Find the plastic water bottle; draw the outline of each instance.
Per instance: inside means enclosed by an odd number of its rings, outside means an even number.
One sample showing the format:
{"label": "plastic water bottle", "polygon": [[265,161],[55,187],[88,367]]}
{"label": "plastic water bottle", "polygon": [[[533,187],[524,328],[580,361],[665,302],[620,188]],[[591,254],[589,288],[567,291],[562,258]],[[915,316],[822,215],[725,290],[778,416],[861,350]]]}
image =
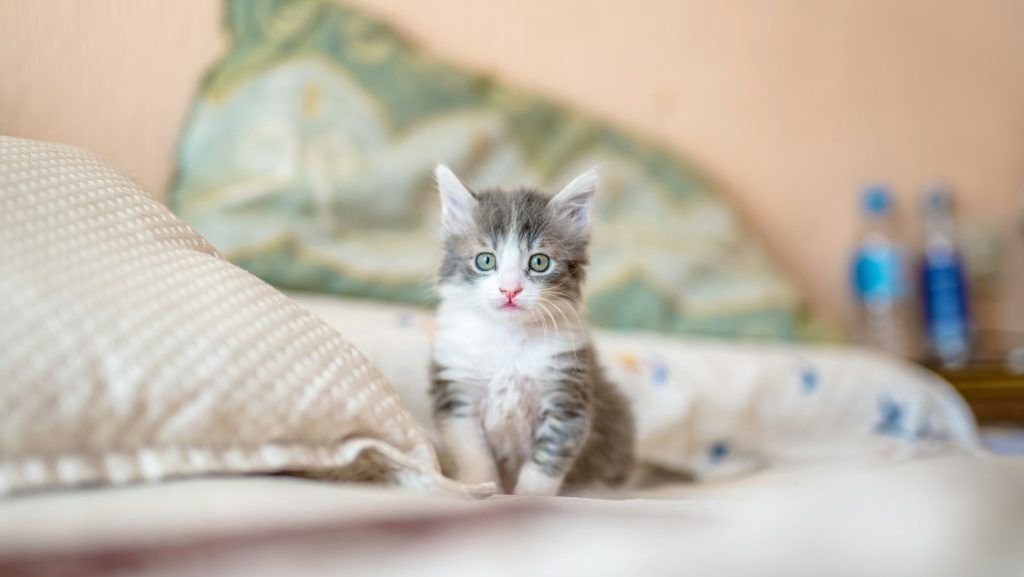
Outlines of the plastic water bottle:
{"label": "plastic water bottle", "polygon": [[930,354],[937,358],[945,367],[963,366],[967,361],[970,353],[970,340],[971,334],[966,282],[962,258],[957,243],[949,190],[941,184],[933,184],[923,191],[921,207],[924,225],[924,239],[920,275],[922,314]]}
{"label": "plastic water bottle", "polygon": [[892,214],[892,201],[888,190],[879,184],[866,187],[861,196],[861,206],[863,221],[863,228],[860,242],[854,254],[851,270],[851,282],[857,301],[860,325],[859,329],[861,341],[867,345],[902,356],[910,356],[910,347],[908,309],[909,292],[905,248],[896,238]]}

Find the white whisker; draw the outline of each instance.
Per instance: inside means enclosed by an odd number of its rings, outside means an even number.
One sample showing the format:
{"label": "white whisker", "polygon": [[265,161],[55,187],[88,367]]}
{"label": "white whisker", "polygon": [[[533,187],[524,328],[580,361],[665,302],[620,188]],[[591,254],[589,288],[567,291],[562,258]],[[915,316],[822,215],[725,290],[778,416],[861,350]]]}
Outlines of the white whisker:
{"label": "white whisker", "polygon": [[[576,366],[580,365],[577,349],[577,345],[575,337],[576,330],[570,326],[571,327],[566,327],[571,329],[568,335],[570,346],[572,350]],[[541,297],[537,301],[552,305],[559,314],[560,314],[567,325],[571,325],[567,317],[556,302]]]}
{"label": "white whisker", "polygon": [[[544,341],[547,345],[550,341],[545,317],[542,314],[539,318],[541,322],[544,333]],[[553,365],[551,368],[551,374],[553,380],[555,375],[555,374]],[[538,309],[545,313],[543,306],[538,303]]]}
{"label": "white whisker", "polygon": [[[569,311],[573,313],[576,318],[577,322],[577,328],[581,329],[586,326],[581,317],[575,306],[569,306]],[[564,293],[557,291],[549,290],[546,292],[563,297],[564,302],[571,302],[570,297]],[[560,312],[562,310],[560,306],[559,308]]]}

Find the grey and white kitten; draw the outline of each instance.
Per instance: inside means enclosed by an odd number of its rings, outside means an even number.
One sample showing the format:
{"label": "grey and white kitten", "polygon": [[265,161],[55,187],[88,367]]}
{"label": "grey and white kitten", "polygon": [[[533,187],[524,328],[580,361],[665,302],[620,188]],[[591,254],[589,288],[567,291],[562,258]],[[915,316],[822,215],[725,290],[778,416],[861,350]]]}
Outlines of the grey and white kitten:
{"label": "grey and white kitten", "polygon": [[585,172],[553,197],[533,189],[469,191],[447,167],[439,166],[435,172],[441,198],[444,257],[440,272],[436,338],[433,346],[431,395],[434,416],[456,479],[469,484],[493,482],[505,491],[521,495],[557,495],[561,490],[596,485],[615,486],[625,481],[633,468],[635,434],[632,412],[625,398],[604,378],[580,314],[581,290],[586,266],[596,174]]}

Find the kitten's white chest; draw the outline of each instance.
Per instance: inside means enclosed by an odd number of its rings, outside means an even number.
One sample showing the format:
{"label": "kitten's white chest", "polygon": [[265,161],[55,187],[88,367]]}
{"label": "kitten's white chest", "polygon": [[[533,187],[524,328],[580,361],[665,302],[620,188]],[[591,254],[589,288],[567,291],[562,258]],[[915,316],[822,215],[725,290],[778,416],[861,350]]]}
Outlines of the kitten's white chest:
{"label": "kitten's white chest", "polygon": [[539,411],[538,383],[520,375],[510,374],[503,374],[495,377],[488,386],[481,407],[481,419],[485,435],[490,446],[503,477],[510,478],[529,456]]}
{"label": "kitten's white chest", "polygon": [[498,375],[529,381],[541,386],[551,383],[557,377],[558,369],[565,366],[565,353],[572,353],[574,342],[569,338],[556,333],[546,334],[534,329],[506,325],[468,315],[439,315],[434,347],[434,358],[444,369],[444,377],[463,386],[486,388]]}

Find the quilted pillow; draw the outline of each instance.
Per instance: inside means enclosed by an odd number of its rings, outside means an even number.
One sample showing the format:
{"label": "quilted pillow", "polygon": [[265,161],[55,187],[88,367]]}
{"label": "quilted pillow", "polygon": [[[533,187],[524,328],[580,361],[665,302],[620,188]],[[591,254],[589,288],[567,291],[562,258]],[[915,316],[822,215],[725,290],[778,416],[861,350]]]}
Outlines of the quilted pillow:
{"label": "quilted pillow", "polygon": [[441,483],[433,448],[385,379],[347,340],[276,290],[224,260],[197,234],[115,169],[87,153],[67,147],[0,136],[0,494],[61,486],[133,482],[206,473],[296,472],[326,474],[347,479],[387,479],[404,485]]}
{"label": "quilted pillow", "polygon": [[590,320],[597,325],[734,336],[791,337],[805,334],[803,309],[795,291],[747,234],[715,187],[682,161],[623,132],[562,107],[443,63],[414,47],[386,25],[338,2],[315,0],[227,0],[226,22],[231,39],[227,54],[206,74],[178,146],[175,177],[170,192],[171,206],[231,260],[278,286],[427,304],[435,298],[430,288],[439,258],[437,195],[430,175],[435,162],[444,161],[472,187],[529,184],[558,187],[586,168],[600,166],[601,179],[587,296]]}

